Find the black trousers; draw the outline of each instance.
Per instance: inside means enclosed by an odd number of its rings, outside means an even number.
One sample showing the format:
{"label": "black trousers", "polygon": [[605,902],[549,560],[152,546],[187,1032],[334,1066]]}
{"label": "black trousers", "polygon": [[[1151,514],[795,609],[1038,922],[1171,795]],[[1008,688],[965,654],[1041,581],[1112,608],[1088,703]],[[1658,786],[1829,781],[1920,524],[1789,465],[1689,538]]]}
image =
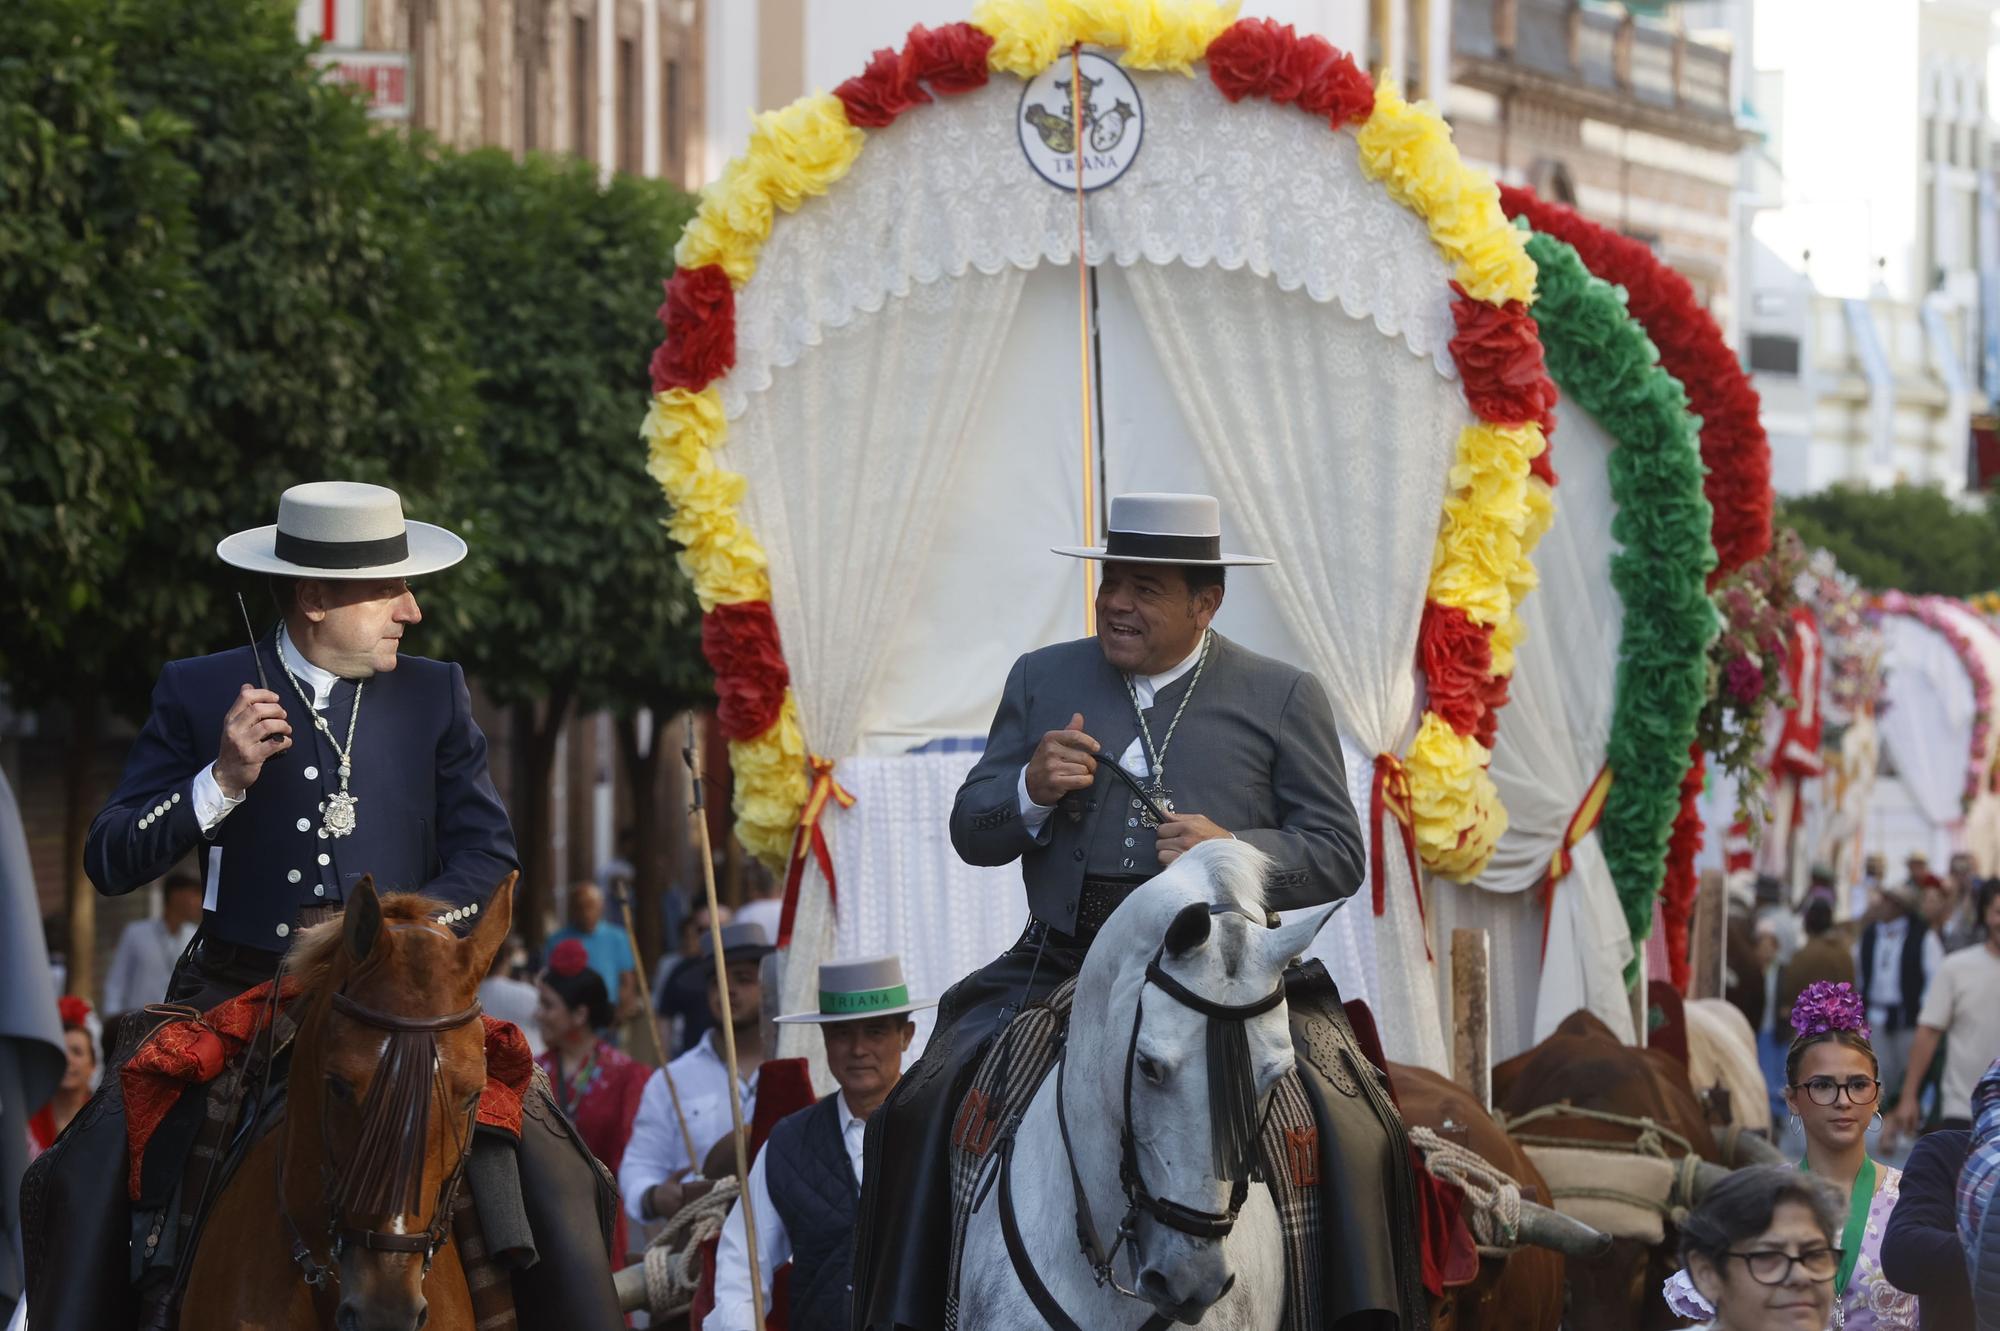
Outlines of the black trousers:
{"label": "black trousers", "polygon": [[[1087,944],[1036,921],[1008,951],[946,992],[926,1051],[867,1123],[862,1194],[856,1236],[853,1325],[859,1331],[942,1331],[953,1228],[948,1154],[955,1111],[992,1039],[1021,1008],[1042,1000],[1080,969]],[[1288,970],[1286,984],[1299,1072],[1320,1129],[1324,1310],[1328,1325],[1346,1331],[1411,1331],[1428,1326],[1408,1140],[1384,1082],[1359,1053],[1334,983],[1318,962]]]}
{"label": "black trousers", "polygon": [[[141,1295],[130,1280],[132,1212],[127,1190],[128,1156],[124,1104],[117,1069],[109,1065],[101,1087],[54,1146],[31,1165],[22,1187],[22,1211],[28,1224],[27,1287],[32,1325],[39,1331],[120,1331],[140,1325]],[[533,1264],[513,1270],[513,1291],[522,1328],[569,1327],[607,1331],[624,1325],[613,1286],[608,1252],[616,1199],[606,1176],[559,1109],[551,1102],[524,1111],[518,1148],[490,1132],[475,1134],[474,1151],[516,1149],[522,1197],[538,1257]],[[197,938],[177,966],[168,991],[172,1001],[213,1007],[272,976],[279,956]]]}

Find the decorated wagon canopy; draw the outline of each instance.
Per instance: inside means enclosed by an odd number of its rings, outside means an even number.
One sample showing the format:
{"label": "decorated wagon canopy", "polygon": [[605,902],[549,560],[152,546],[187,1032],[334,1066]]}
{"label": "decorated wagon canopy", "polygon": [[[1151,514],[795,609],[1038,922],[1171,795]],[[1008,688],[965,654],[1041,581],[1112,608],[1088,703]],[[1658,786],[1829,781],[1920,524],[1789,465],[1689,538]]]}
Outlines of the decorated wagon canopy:
{"label": "decorated wagon canopy", "polygon": [[698,596],[732,758],[739,836],[788,874],[786,1002],[826,951],[902,951],[915,986],[934,993],[1009,943],[1026,915],[1016,870],[974,870],[951,854],[945,819],[1016,654],[1084,630],[1077,566],[1047,552],[1090,535],[1104,495],[1135,490],[1206,491],[1222,500],[1225,544],[1276,555],[1277,566],[1232,577],[1219,631],[1317,673],[1341,723],[1351,794],[1371,832],[1368,900],[1321,936],[1345,984],[1373,999],[1397,1057],[1445,1063],[1423,920],[1422,869],[1467,878],[1487,865],[1507,818],[1485,766],[1534,575],[1529,555],[1554,513],[1544,439],[1550,390],[1531,316],[1535,270],[1491,183],[1462,165],[1436,112],[1380,88],[1324,40],[1206,3],[986,3],[964,24],[917,30],[846,85],[758,117],[748,150],[709,187],[677,250],[645,435]]}

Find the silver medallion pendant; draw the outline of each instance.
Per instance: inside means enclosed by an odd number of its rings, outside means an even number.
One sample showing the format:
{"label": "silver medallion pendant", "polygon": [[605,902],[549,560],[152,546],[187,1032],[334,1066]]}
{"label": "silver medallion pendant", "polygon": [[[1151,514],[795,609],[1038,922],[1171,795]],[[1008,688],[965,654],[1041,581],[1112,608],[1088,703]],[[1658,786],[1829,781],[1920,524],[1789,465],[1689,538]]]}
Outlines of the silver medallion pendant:
{"label": "silver medallion pendant", "polygon": [[[1170,791],[1156,778],[1144,788],[1145,797],[1164,814],[1172,816],[1175,810]],[[1151,811],[1138,801],[1133,802],[1140,810],[1140,823],[1149,828],[1157,828],[1160,824]]]}
{"label": "silver medallion pendant", "polygon": [[344,792],[329,796],[324,814],[323,829],[327,835],[334,838],[344,837],[354,832],[357,822],[356,807],[358,799]]}

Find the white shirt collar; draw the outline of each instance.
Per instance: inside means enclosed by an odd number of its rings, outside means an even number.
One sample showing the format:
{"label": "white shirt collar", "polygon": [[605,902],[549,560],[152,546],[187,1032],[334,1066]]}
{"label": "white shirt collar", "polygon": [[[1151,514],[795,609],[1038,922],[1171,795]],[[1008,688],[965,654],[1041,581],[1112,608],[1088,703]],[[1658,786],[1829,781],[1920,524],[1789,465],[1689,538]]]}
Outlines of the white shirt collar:
{"label": "white shirt collar", "polygon": [[323,709],[327,706],[333,686],[338,678],[334,673],[323,669],[306,659],[290,638],[288,628],[281,625],[277,636],[277,650],[282,663],[312,692],[314,709]]}
{"label": "white shirt collar", "polygon": [[1208,640],[1209,630],[1205,630],[1190,654],[1166,672],[1150,676],[1136,676],[1132,678],[1132,685],[1142,707],[1150,707],[1160,691],[1168,687],[1195,667]]}
{"label": "white shirt collar", "polygon": [[846,1101],[844,1091],[836,1091],[835,1097],[837,1106],[839,1125],[844,1138],[851,1127],[857,1124],[865,1125],[865,1120],[859,1119],[853,1114]]}
{"label": "white shirt collar", "polygon": [[[706,1051],[716,1064],[719,1071],[726,1072],[728,1065],[720,1027],[716,1026],[708,1029],[703,1035],[696,1048]],[[746,1092],[755,1090],[761,1068],[761,1063],[758,1068],[753,1068],[749,1076],[741,1079],[741,1084]]]}

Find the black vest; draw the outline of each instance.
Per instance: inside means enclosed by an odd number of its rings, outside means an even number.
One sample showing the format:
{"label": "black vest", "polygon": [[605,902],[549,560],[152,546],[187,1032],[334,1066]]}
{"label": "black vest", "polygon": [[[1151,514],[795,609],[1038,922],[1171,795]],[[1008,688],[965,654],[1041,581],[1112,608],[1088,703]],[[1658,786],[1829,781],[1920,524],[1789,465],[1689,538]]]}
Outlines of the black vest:
{"label": "black vest", "polygon": [[796,1331],[847,1331],[852,1322],[852,1278],[854,1239],[860,1189],[842,1139],[836,1091],[811,1107],[785,1117],[774,1126],[764,1146],[766,1188],[791,1240],[790,1326]]}
{"label": "black vest", "polygon": [[1894,1032],[1914,1025],[1921,1006],[1926,984],[1923,956],[1928,924],[1920,918],[1911,915],[1908,920],[1899,961],[1900,994],[1895,996],[1871,994],[1878,929],[1873,925],[1863,930],[1860,947],[1859,986],[1865,1003],[1888,1007],[1899,1007],[1887,1024],[1887,1030]]}

